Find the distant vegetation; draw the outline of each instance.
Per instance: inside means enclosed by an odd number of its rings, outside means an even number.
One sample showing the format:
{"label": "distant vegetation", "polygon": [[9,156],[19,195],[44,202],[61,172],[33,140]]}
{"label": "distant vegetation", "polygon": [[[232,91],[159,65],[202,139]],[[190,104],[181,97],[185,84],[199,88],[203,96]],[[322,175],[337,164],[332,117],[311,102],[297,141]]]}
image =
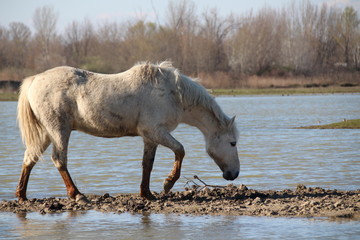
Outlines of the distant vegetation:
{"label": "distant vegetation", "polygon": [[218,9],[209,9],[200,13],[196,9],[196,2],[184,0],[170,1],[162,23],[143,20],[131,20],[123,22],[110,22],[94,23],[89,19],[71,22],[61,33],[56,30],[58,16],[53,8],[46,6],[37,9],[33,15],[34,33],[24,23],[14,22],[6,26],[0,26],[0,80],[20,80],[25,77],[59,65],[69,65],[98,72],[113,73],[124,71],[139,61],[150,61],[154,62],[169,59],[185,74],[202,79],[204,85],[209,88],[233,88],[248,87],[252,88],[303,87],[353,86],[360,85],[360,21],[354,8],[339,9],[326,5],[313,4],[308,1],[291,1],[281,9],[265,7],[256,12],[250,12],[240,15],[220,16]]}
{"label": "distant vegetation", "polygon": [[348,120],[344,119],[342,122],[332,123],[334,124],[318,125],[304,127],[302,127],[300,128],[307,129],[360,129],[360,119]]}
{"label": "distant vegetation", "polygon": [[227,89],[211,89],[210,92],[213,95],[269,95],[285,95],[308,94],[323,94],[346,93],[360,93],[360,87],[350,87],[352,88],[346,87],[330,86],[326,88],[305,88],[301,87],[293,88],[249,88]]}
{"label": "distant vegetation", "polygon": [[[300,94],[323,94],[346,93],[360,93],[360,87],[335,87],[331,86],[326,88],[248,88],[226,89],[209,89],[210,93],[215,96],[225,95],[229,96],[250,95],[282,95],[284,96]],[[5,89],[5,91],[0,90],[0,101],[17,101],[18,97],[18,91],[9,91]]]}

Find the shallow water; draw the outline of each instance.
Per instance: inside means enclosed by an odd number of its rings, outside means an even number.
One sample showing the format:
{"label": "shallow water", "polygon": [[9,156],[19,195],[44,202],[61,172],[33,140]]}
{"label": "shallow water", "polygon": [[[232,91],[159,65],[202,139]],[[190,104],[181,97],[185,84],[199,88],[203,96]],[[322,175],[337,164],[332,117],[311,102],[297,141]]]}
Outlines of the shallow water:
{"label": "shallow water", "polygon": [[[218,97],[217,101],[228,115],[236,115],[240,135],[238,147],[241,164],[240,177],[232,183],[246,185],[259,190],[293,188],[300,183],[309,186],[347,190],[360,189],[360,130],[339,130],[294,129],[294,127],[330,123],[348,119],[360,118],[360,95],[356,94],[336,95],[281,96]],[[156,232],[160,232],[162,237],[173,236],[174,229],[179,230],[179,238],[194,238],[186,233],[193,227],[196,234],[207,233],[215,238],[224,229],[231,235],[246,238],[275,237],[293,233],[298,234],[316,233],[319,238],[327,238],[337,234],[344,229],[360,228],[359,223],[336,223],[318,220],[246,217],[200,217],[156,215],[144,216],[124,214],[119,215],[90,212],[79,215],[63,214],[42,216],[35,213],[28,214],[25,222],[13,214],[1,213],[1,219],[8,219],[0,227],[8,234],[20,235],[28,233],[25,226],[43,226],[48,232],[54,232],[54,237],[68,237],[59,230],[54,229],[57,222],[72,222],[75,226],[72,233],[86,236],[94,230],[100,236],[107,236],[108,229],[113,229],[125,238],[142,238],[147,231],[157,238]],[[142,139],[138,138],[101,139],[73,131],[70,142],[69,157],[69,170],[80,190],[86,194],[101,194],[134,193],[138,192],[141,175]],[[14,199],[14,193],[21,168],[22,155],[24,150],[16,125],[16,102],[0,102],[0,160],[2,164],[0,171],[0,199]],[[222,174],[216,165],[206,154],[202,134],[196,129],[182,124],[173,134],[185,146],[186,154],[181,177],[173,189],[182,191],[186,181],[185,177],[197,175],[209,184],[224,185],[230,183],[221,178]],[[44,160],[39,162],[33,170],[29,183],[28,196],[37,198],[56,196],[65,197],[65,188],[60,176],[50,160],[50,148],[44,156]],[[153,191],[161,191],[162,182],[172,168],[173,154],[170,150],[160,147],[157,154],[152,176],[151,187]],[[296,225],[304,226],[303,230],[294,230]],[[354,230],[349,232],[350,236],[354,236]],[[316,231],[319,226],[325,231]],[[148,224],[142,220],[148,218]]]}
{"label": "shallow water", "polygon": [[356,239],[360,234],[359,222],[333,222],[322,219],[284,218],[254,217],[244,216],[240,217],[224,216],[191,216],[168,214],[132,215],[128,213],[121,214],[101,213],[94,211],[84,212],[40,215],[39,213],[29,213],[25,215],[17,215],[10,213],[1,213],[0,226],[1,237],[5,239],[50,239],[93,239],[207,239],[323,239]]}

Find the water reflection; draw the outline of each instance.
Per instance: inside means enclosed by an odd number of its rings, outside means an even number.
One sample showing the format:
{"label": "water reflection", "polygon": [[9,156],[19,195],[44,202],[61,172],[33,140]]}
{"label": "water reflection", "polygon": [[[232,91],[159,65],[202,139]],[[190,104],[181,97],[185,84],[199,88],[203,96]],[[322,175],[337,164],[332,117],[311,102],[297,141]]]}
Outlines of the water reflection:
{"label": "water reflection", "polygon": [[170,214],[166,215],[161,214],[133,215],[128,213],[120,214],[102,213],[94,211],[89,211],[85,213],[69,213],[41,215],[37,213],[32,213],[17,215],[10,213],[0,213],[0,225],[1,237],[11,239],[92,239],[169,239],[197,239],[201,238],[208,239],[256,239],[264,238],[271,239],[302,239],[307,238],[318,239],[356,239],[360,233],[360,222],[334,222],[318,218],[309,219],[293,218],[248,217],[218,216],[191,216]]}

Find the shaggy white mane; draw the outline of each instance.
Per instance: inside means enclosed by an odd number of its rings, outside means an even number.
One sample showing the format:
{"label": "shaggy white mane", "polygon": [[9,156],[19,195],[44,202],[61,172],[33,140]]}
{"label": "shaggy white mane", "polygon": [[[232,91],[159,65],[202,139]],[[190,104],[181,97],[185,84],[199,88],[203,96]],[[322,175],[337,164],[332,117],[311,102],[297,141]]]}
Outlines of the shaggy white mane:
{"label": "shaggy white mane", "polygon": [[175,81],[176,89],[180,97],[183,107],[202,106],[210,111],[218,120],[221,126],[226,126],[229,120],[229,119],[223,112],[217,103],[211,95],[207,91],[204,87],[189,77],[181,74],[179,70],[172,66],[172,62],[168,61],[164,61],[158,64],[152,64],[148,62],[142,63],[138,63],[136,66],[141,68],[141,75],[143,80],[147,79],[147,80],[152,82],[156,84],[160,80],[159,77],[165,81]]}

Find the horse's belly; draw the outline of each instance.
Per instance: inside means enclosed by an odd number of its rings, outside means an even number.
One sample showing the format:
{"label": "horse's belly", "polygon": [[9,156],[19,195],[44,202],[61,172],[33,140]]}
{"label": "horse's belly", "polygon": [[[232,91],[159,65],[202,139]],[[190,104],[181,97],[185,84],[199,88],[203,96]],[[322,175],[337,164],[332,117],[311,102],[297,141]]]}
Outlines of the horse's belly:
{"label": "horse's belly", "polygon": [[137,129],[137,125],[135,119],[131,121],[125,118],[120,117],[110,113],[103,113],[101,114],[87,114],[87,116],[79,116],[74,120],[73,129],[77,130],[96,136],[103,137],[107,137],[111,138],[111,137],[134,136],[138,136]]}
{"label": "horse's belly", "polygon": [[88,134],[100,137],[112,138],[126,136],[138,136],[138,134],[136,130],[124,129],[126,128],[121,127],[121,126],[116,128],[114,127],[109,127],[105,126],[96,128],[91,126],[83,125],[73,126],[73,130],[77,130]]}

